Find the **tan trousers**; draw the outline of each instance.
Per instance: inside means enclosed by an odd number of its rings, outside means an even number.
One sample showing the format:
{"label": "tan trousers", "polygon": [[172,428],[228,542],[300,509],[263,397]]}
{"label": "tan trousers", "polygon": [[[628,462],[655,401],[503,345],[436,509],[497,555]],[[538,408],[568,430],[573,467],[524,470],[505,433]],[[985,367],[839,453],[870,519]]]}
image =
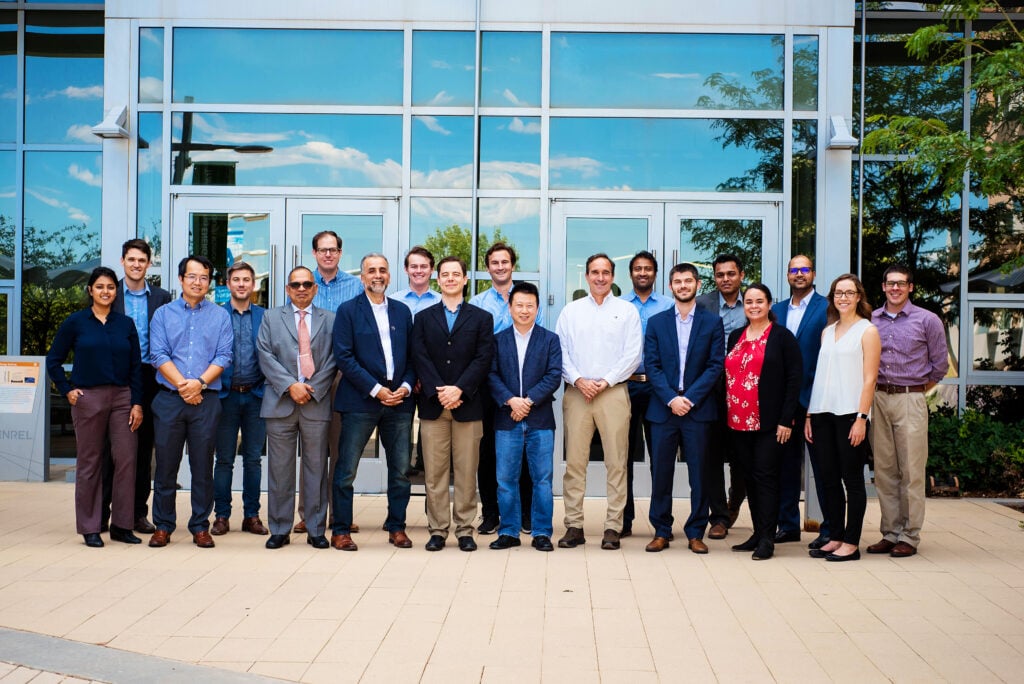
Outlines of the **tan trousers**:
{"label": "tan trousers", "polygon": [[919,544],[925,509],[925,476],[928,453],[928,412],[924,393],[891,394],[875,392],[872,417],[872,442],[875,464],[875,482],[881,514],[880,530],[884,538],[892,542],[906,542],[916,548]]}
{"label": "tan trousers", "polygon": [[628,433],[630,412],[630,402],[626,383],[621,383],[599,394],[592,403],[587,403],[582,393],[573,386],[567,387],[563,401],[566,471],[563,479],[564,523],[566,527],[583,528],[583,502],[586,490],[586,477],[592,439],[595,428],[599,431],[603,448],[607,488],[607,507],[605,529],[621,532],[623,524],[623,513],[627,498]]}
{"label": "tan trousers", "polygon": [[453,420],[450,410],[446,409],[437,420],[420,420],[421,437],[423,444],[423,454],[428,528],[431,535],[437,535],[447,538],[452,519],[452,503],[449,494],[450,471],[454,469],[454,520],[456,537],[472,536],[478,506],[477,487],[477,472],[479,460],[479,444],[483,435],[482,421],[460,422]]}

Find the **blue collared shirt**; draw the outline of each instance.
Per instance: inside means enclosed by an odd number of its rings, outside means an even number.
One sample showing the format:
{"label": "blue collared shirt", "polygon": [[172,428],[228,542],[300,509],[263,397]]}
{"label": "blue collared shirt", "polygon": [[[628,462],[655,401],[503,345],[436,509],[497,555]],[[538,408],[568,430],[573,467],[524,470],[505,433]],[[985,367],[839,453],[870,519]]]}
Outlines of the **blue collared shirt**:
{"label": "blue collared shirt", "polygon": [[144,288],[138,291],[131,291],[125,282],[123,289],[123,298],[126,314],[134,321],[139,338],[142,362],[149,363],[149,332],[148,299],[150,292],[150,287],[147,281]]}
{"label": "blue collared shirt", "polygon": [[253,313],[251,307],[243,311],[235,310],[229,303],[226,307],[230,312],[233,335],[232,383],[236,385],[254,385],[259,383],[263,378],[258,366],[257,353],[254,343],[253,326]]}
{"label": "blue collared shirt", "polygon": [[735,305],[731,306],[727,305],[721,293],[719,291],[719,313],[722,320],[725,332],[726,344],[732,331],[744,327],[747,323],[746,315],[743,306],[741,297],[738,297]]}
{"label": "blue collared shirt", "polygon": [[[230,316],[224,308],[204,299],[195,307],[189,307],[183,297],[157,309],[150,326],[150,340],[151,364],[157,369],[168,361],[173,362],[178,371],[187,379],[198,379],[211,364],[223,368],[232,362],[233,333]],[[157,381],[165,387],[177,390],[161,373],[157,373]],[[210,389],[217,390],[221,388],[220,375],[209,384]]]}
{"label": "blue collared shirt", "polygon": [[431,289],[426,290],[423,295],[419,295],[407,287],[389,296],[394,299],[403,303],[409,308],[414,318],[417,313],[426,308],[441,301],[441,294]]}
{"label": "blue collared shirt", "polygon": [[[476,295],[470,299],[470,303],[491,313],[494,323],[493,330],[494,334],[501,332],[512,326],[513,322],[508,302],[495,288],[492,287]],[[543,326],[544,321],[543,312],[543,307],[538,307],[538,312],[535,324]]]}
{"label": "blue collared shirt", "polygon": [[694,315],[694,310],[691,309],[685,319],[681,317],[679,310],[675,309],[675,322],[678,341],[680,364],[680,370],[677,387],[678,390],[685,390],[684,379],[689,340],[691,334]]}
{"label": "blue collared shirt", "polygon": [[449,332],[451,332],[461,310],[462,303],[460,302],[454,312],[448,309],[448,307],[442,304],[442,308],[445,314],[446,319]]}
{"label": "blue collared shirt", "polygon": [[[640,316],[641,321],[642,333],[645,337],[647,324],[651,316],[666,310],[673,306],[673,299],[652,291],[645,303],[634,290],[630,292],[620,298],[629,302],[635,306]],[[645,371],[643,359],[641,357],[641,362],[635,373],[644,375]]]}
{"label": "blue collared shirt", "polygon": [[362,282],[359,278],[340,270],[332,281],[325,281],[317,268],[313,270],[314,279],[317,285],[317,293],[312,301],[315,306],[335,313],[340,305],[362,293],[364,289]]}

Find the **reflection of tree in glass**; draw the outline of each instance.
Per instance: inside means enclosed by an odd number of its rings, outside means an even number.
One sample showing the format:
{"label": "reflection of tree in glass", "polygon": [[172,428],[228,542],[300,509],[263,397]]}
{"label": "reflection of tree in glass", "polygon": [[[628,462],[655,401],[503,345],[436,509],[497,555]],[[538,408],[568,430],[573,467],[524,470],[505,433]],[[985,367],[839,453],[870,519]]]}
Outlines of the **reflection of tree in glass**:
{"label": "reflection of tree in glass", "polygon": [[701,281],[701,294],[716,289],[711,264],[715,256],[722,254],[734,254],[743,261],[746,276],[744,284],[761,281],[761,222],[757,220],[741,219],[688,219],[681,222],[681,229],[689,234],[689,240],[698,253],[707,257],[706,261],[697,264]]}
{"label": "reflection of tree in glass", "polygon": [[[429,236],[424,240],[423,245],[434,255],[436,262],[447,256],[456,256],[462,258],[470,270],[475,269],[471,259],[472,249],[472,235],[471,231],[456,224],[452,224],[445,227],[439,227]],[[488,248],[496,242],[504,242],[515,249],[515,245],[505,236],[500,227],[496,227],[491,238],[484,232],[478,233],[476,269],[485,270],[484,257]]]}

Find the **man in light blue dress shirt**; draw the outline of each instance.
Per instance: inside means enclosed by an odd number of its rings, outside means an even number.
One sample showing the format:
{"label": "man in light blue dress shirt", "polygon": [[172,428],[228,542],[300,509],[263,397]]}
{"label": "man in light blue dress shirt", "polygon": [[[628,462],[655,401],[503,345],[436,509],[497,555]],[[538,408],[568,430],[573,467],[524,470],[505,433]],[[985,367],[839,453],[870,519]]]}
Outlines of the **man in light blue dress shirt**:
{"label": "man in light blue dress shirt", "polygon": [[321,231],[312,238],[313,252],[318,267],[314,270],[314,279],[317,285],[317,293],[314,303],[316,307],[335,312],[340,305],[363,292],[363,285],[359,278],[338,269],[342,253],[342,239],[333,231]]}
{"label": "man in light blue dress shirt", "polygon": [[409,250],[405,257],[404,263],[405,271],[408,277],[409,287],[392,294],[390,297],[407,305],[414,317],[420,311],[441,301],[440,293],[429,288],[435,262],[433,254],[423,246],[417,245]]}

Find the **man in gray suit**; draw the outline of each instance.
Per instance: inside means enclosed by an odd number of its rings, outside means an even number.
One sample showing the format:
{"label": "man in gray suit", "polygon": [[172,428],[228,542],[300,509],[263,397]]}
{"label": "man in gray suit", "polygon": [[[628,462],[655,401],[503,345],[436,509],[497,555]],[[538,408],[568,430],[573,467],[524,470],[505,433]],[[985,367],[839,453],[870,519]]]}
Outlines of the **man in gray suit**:
{"label": "man in gray suit", "polygon": [[295,457],[297,444],[301,444],[302,453],[300,485],[303,489],[304,515],[307,526],[307,543],[318,549],[330,548],[325,534],[328,490],[328,429],[331,417],[331,388],[336,370],[332,335],[335,313],[312,305],[317,289],[313,274],[308,268],[300,266],[291,271],[287,280],[287,292],[291,302],[266,312],[257,340],[260,366],[267,381],[260,415],[265,419],[268,442],[268,502],[270,535],[266,548],[277,549],[290,542],[295,506]]}

